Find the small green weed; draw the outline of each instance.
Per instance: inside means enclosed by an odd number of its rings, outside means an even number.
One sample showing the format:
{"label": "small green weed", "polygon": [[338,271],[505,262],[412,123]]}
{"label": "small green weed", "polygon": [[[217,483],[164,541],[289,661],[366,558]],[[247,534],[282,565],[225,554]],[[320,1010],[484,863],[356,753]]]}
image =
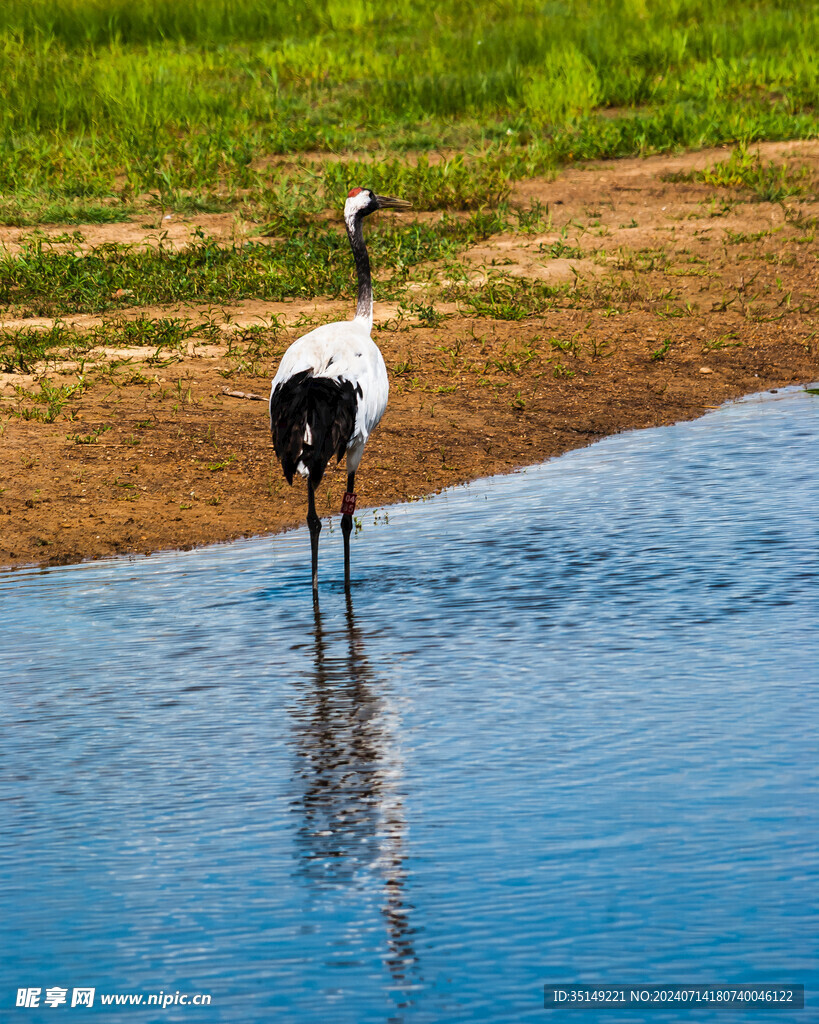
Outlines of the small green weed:
{"label": "small green weed", "polygon": [[412,360],[411,355],[394,364],[393,371],[394,376],[405,376],[415,371],[416,367]]}
{"label": "small green weed", "polygon": [[660,361],[664,360],[670,349],[673,340],[669,337],[664,339],[660,346],[651,352],[651,360],[656,361]]}
{"label": "small green weed", "polygon": [[432,305],[428,305],[412,302],[409,306],[409,312],[417,317],[421,324],[426,327],[438,327],[447,319],[448,314],[439,313]]}
{"label": "small green weed", "polygon": [[741,346],[742,342],[737,340],[738,336],[737,332],[729,332],[712,339],[703,341],[702,350],[705,353],[730,347],[737,347]]}
{"label": "small green weed", "polygon": [[584,254],[581,249],[575,246],[569,245],[562,239],[550,244],[542,243],[538,247],[540,252],[556,259],[582,259]]}
{"label": "small green weed", "polygon": [[558,379],[569,379],[575,377],[575,372],[563,364],[559,361],[555,361],[553,368],[553,376]]}
{"label": "small green weed", "polygon": [[97,443],[100,436],[104,433],[112,429],[111,425],[104,424],[96,428],[86,435],[69,433],[66,438],[77,444],[86,445]]}

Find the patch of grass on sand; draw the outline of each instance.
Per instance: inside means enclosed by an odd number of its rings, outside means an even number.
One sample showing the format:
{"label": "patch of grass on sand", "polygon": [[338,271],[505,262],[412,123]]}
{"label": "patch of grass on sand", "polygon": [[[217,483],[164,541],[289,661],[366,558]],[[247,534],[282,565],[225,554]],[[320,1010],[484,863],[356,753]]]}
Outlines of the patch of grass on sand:
{"label": "patch of grass on sand", "polygon": [[[181,250],[161,245],[133,247],[106,243],[84,251],[78,243],[53,242],[36,234],[26,240],[17,254],[0,253],[0,303],[37,315],[72,312],[97,312],[129,306],[184,301],[220,302],[245,298],[282,299],[303,297],[355,295],[355,278],[346,233],[334,227],[315,226],[271,243],[251,242],[226,246],[203,234]],[[414,267],[423,262],[453,257],[466,245],[502,224],[498,217],[478,213],[467,219],[444,219],[434,225],[381,222],[369,232],[369,248],[374,265],[383,276],[381,295],[397,294]]]}
{"label": "patch of grass on sand", "polygon": [[779,202],[789,197],[816,195],[816,190],[810,172],[807,168],[794,168],[771,161],[765,162],[745,145],[739,145],[727,159],[702,170],[666,175],[666,181],[697,181],[717,187],[749,190],[758,201]]}

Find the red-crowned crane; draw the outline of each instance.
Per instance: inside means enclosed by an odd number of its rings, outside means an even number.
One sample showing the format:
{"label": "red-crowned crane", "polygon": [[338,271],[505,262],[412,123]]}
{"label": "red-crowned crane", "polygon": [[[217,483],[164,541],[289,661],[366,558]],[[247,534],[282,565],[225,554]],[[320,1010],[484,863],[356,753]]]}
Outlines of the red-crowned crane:
{"label": "red-crowned crane", "polygon": [[358,281],[356,314],[352,321],[337,322],[318,327],[293,343],[285,353],[272,383],[270,402],[270,424],[276,453],[289,484],[296,472],[307,478],[308,498],[307,520],[311,538],[313,595],[318,598],[318,543],[322,523],[315,510],[315,491],[332,456],[340,461],[346,450],[347,487],[341,507],[344,548],[345,591],[350,589],[350,537],[355,507],[354,479],[367,439],[383,415],[388,401],[388,378],[383,356],[371,337],[373,310],[371,270],[363,233],[363,218],[380,209],[406,210],[411,204],[403,200],[379,196],[368,189],[354,187],[348,194],[344,210],[345,223],[356,266]]}

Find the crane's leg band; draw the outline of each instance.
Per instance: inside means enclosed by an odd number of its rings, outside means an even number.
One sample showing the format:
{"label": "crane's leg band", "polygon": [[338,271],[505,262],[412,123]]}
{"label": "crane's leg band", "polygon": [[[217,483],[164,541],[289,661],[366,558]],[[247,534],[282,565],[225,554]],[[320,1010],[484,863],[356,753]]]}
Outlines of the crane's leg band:
{"label": "crane's leg band", "polygon": [[342,499],[341,512],[344,515],[351,515],[355,512],[356,498],[356,494],[347,491]]}

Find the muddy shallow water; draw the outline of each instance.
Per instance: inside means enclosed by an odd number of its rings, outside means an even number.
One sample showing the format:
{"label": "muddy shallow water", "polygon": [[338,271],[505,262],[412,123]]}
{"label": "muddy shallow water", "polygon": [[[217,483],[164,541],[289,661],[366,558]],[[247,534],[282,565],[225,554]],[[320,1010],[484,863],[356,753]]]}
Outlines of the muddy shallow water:
{"label": "muddy shallow water", "polygon": [[[212,1006],[100,1010],[106,1021],[497,1021],[558,1019],[542,1008],[545,982],[793,982],[816,988],[819,807],[816,751],[819,575],[819,396],[790,392],[737,402],[693,423],[617,436],[523,473],[473,484],[428,500],[363,515],[353,546],[354,597],[344,602],[339,529],[322,531],[320,613],[311,606],[306,531],[185,553],[0,574],[2,662],[0,884],[0,1001],[13,1008],[19,987],[86,986],[101,994],[208,993]],[[617,1021],[657,1021],[658,1014],[619,1011]],[[16,1011],[37,1020],[48,1009]],[[693,1020],[671,1010],[661,1020]]]}

